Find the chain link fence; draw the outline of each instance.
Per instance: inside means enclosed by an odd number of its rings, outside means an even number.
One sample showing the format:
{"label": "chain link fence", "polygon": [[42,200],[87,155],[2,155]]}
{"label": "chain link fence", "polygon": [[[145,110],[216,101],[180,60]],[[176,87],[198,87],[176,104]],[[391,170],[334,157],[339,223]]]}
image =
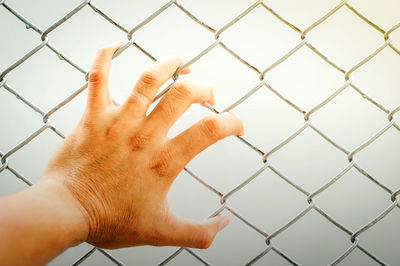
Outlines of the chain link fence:
{"label": "chain link fence", "polygon": [[[291,23],[289,18],[285,18],[263,1],[256,1],[223,26],[217,29],[209,25],[183,4],[175,0],[167,2],[144,20],[132,28],[126,27],[97,6],[95,1],[85,0],[46,29],[39,28],[13,7],[12,1],[0,0],[0,7],[13,15],[29,29],[35,32],[40,38],[40,43],[14,63],[0,70],[0,89],[5,90],[42,117],[43,125],[32,131],[31,135],[24,139],[17,145],[5,151],[0,151],[1,161],[0,172],[7,170],[28,185],[32,185],[32,181],[13,167],[13,154],[47,130],[51,130],[61,138],[66,136],[51,121],[52,116],[71,102],[87,88],[87,82],[63,100],[53,104],[50,110],[44,111],[28,98],[23,95],[7,81],[7,76],[22,65],[32,56],[46,47],[56,54],[62,61],[71,66],[87,80],[88,72],[51,43],[52,32],[84,9],[90,10],[127,36],[127,43],[115,53],[114,58],[118,56],[123,57],[126,50],[135,49],[153,61],[157,60],[151,51],[137,43],[136,33],[141,30],[145,31],[148,24],[173,5],[188,18],[199,25],[215,38],[199,53],[184,64],[181,69],[194,64],[217,47],[223,48],[239,63],[251,70],[259,79],[258,84],[224,109],[218,110],[209,105],[205,105],[210,111],[216,113],[233,110],[244,103],[260,90],[267,90],[278,97],[281,102],[304,117],[303,125],[269,150],[265,150],[244,137],[237,137],[237,141],[242,142],[258,154],[263,163],[262,167],[253,173],[242,182],[226,193],[221,192],[188,167],[183,170],[197,182],[220,198],[220,206],[213,214],[226,210],[265,239],[265,248],[248,261],[246,265],[252,265],[258,262],[267,254],[274,253],[282,258],[287,264],[300,265],[301,262],[274,242],[276,238],[314,210],[337,229],[349,237],[343,252],[338,254],[328,265],[336,265],[345,261],[348,256],[357,250],[379,265],[387,265],[384,258],[372,252],[368,246],[361,241],[362,235],[399,207],[399,198],[400,190],[395,190],[384,183],[379,177],[375,178],[357,162],[357,156],[389,130],[394,129],[399,135],[400,127],[394,115],[400,111],[400,105],[389,109],[363,91],[353,79],[353,74],[386,49],[391,49],[398,57],[400,50],[392,41],[392,36],[400,26],[400,22],[389,28],[383,29],[365,16],[352,5],[349,0],[338,1],[334,7],[307,27],[303,29]],[[299,193],[306,197],[307,206],[273,231],[266,231],[236,210],[230,204],[230,198],[239,191],[261,176],[268,169]],[[224,41],[223,33],[247,16],[256,8],[261,8],[272,15],[278,22],[287,26],[299,36],[298,43],[273,63],[262,69],[249,62]],[[282,89],[273,87],[269,82],[268,76],[271,71],[296,54],[301,49],[308,49],[319,57],[343,77],[342,85],[337,88],[327,97],[311,108],[305,110],[284,94]],[[347,162],[344,168],[322,185],[313,190],[306,189],[284,173],[270,160],[271,156],[300,136],[305,130],[312,130],[346,158]],[[387,120],[383,127],[351,150],[340,145],[313,122],[313,116],[346,90],[353,90],[371,106],[386,114]],[[359,61],[347,69],[330,59],[310,41],[309,34],[326,22],[329,18],[341,9],[347,9],[375,31],[381,34],[381,44]],[[385,193],[387,200],[386,206],[373,219],[365,220],[363,225],[355,230],[340,222],[324,208],[319,206],[315,198],[341,179],[352,169],[357,170],[366,179]],[[159,265],[173,264],[175,259],[185,252],[203,265],[213,265],[195,250],[187,248],[177,248],[174,252],[161,261]],[[109,259],[109,261],[118,265],[125,265],[111,252],[93,247],[85,254],[76,260],[75,265],[79,265],[92,256],[95,252],[99,252]],[[160,98],[179,77],[175,75],[172,81],[156,98]],[[257,208],[256,203],[251,202],[249,208]],[[387,243],[388,246],[396,243]],[[170,31],[180,30],[175,28]],[[267,202],[263,204],[275,204]]]}

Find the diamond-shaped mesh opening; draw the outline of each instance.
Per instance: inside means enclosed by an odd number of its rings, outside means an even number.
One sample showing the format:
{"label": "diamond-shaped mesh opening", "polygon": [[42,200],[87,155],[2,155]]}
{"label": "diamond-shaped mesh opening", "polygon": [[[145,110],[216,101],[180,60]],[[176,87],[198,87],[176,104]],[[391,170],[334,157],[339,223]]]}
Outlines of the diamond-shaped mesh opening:
{"label": "diamond-shaped mesh opening", "polygon": [[[334,62],[346,70],[352,67],[379,47],[382,43],[382,34],[375,30],[356,15],[345,7],[343,7],[321,24],[310,32],[310,41],[327,56]],[[352,25],[352,27],[347,27],[344,25]]]}
{"label": "diamond-shaped mesh opening", "polygon": [[259,155],[242,143],[238,142],[234,137],[229,137],[213,145],[190,161],[187,166],[204,179],[208,183],[223,193],[227,193],[235,187],[247,179],[254,172],[262,166],[262,159]]}
{"label": "diamond-shaped mesh opening", "polygon": [[7,75],[8,82],[17,88],[20,92],[23,95],[44,111],[48,111],[58,103],[63,100],[79,88],[81,84],[86,80],[82,73],[78,72],[70,65],[60,60],[51,50],[46,47],[44,47],[28,59],[17,68]]}
{"label": "diamond-shaped mesh opening", "polygon": [[[30,180],[35,183],[39,180],[46,165],[56,148],[62,141],[54,132],[49,129],[47,129],[40,134],[29,143],[29,145],[24,146],[9,157],[10,162],[15,168],[19,170],[22,175],[29,177],[29,181]],[[40,150],[40,156],[36,155],[38,150]]]}
{"label": "diamond-shaped mesh opening", "polygon": [[[241,118],[244,124],[246,138],[259,147],[266,151],[270,150],[283,141],[304,124],[304,120],[303,115],[296,110],[292,108],[285,102],[280,99],[270,90],[264,86],[262,87],[242,103],[233,109],[233,112]],[[285,120],[285,124],[281,122]]]}
{"label": "diamond-shaped mesh opening", "polygon": [[[386,125],[388,121],[387,114],[363,98],[356,91],[349,87],[348,86],[345,90],[319,110],[312,115],[312,118],[316,125],[337,143],[343,146],[347,149],[352,150],[364,142]],[[358,106],[355,110],[354,106]]]}
{"label": "diamond-shaped mesh opening", "polygon": [[[264,3],[284,18],[302,30],[303,30],[309,26],[317,20],[324,15],[331,9],[337,5],[341,1],[333,0],[320,1],[316,0],[301,0],[303,1],[291,0],[284,1],[276,0],[265,0]],[[305,9],[308,11],[305,13],[300,13],[299,10],[303,10]]]}
{"label": "diamond-shaped mesh opening", "polygon": [[[43,123],[40,114],[35,112],[28,106],[22,102],[18,100],[15,96],[8,91],[3,88],[0,91],[0,96],[2,100],[2,104],[0,106],[0,112],[4,114],[10,113],[14,114],[11,116],[7,116],[2,119],[2,124],[0,132],[0,136],[3,140],[0,145],[0,149],[3,151],[8,151],[19,143],[32,133],[33,129],[39,128]],[[12,89],[17,90],[12,87]]]}
{"label": "diamond-shaped mesh opening", "polygon": [[354,84],[361,89],[364,93],[377,102],[381,104],[387,109],[392,110],[400,104],[400,91],[396,85],[400,83],[400,77],[395,70],[400,68],[400,55],[395,52],[392,48],[386,47],[384,50],[373,58],[361,68],[354,73]]}
{"label": "diamond-shaped mesh opening", "polygon": [[7,20],[7,27],[2,27],[2,37],[0,43],[0,49],[3,51],[9,51],[6,53],[0,53],[0,71],[4,71],[8,67],[13,64],[27,53],[33,49],[42,42],[39,37],[33,30],[27,30],[24,24],[4,8],[0,8],[0,17],[5,20]]}
{"label": "diamond-shaped mesh opening", "polygon": [[[356,169],[352,168],[337,181],[324,191],[316,196],[315,200],[318,204],[318,206],[327,211],[331,216],[351,230],[355,231],[360,228],[369,221],[376,217],[380,212],[391,204],[390,195],[385,191],[376,185],[367,177],[363,175],[358,171]],[[355,193],[356,189],[360,192]]]}
{"label": "diamond-shaped mesh opening", "polygon": [[[288,177],[293,182],[308,190],[310,192],[318,188],[342,171],[348,164],[346,157],[343,153],[327,142],[313,130],[308,128],[286,145],[270,156],[271,162],[277,169]],[[314,145],[310,146],[306,144],[312,141]]]}
{"label": "diamond-shaped mesh opening", "polygon": [[[288,253],[292,257],[301,264],[308,265],[327,265],[333,261],[336,257],[346,250],[347,246],[351,245],[346,234],[333,225],[322,216],[314,210],[312,210],[287,229],[278,235],[273,241]],[[302,246],[307,247],[301,252],[299,253],[298,244],[290,240],[294,238],[301,242]]]}
{"label": "diamond-shaped mesh opening", "polygon": [[[79,66],[88,71],[97,50],[106,43],[110,43],[116,40],[126,40],[124,32],[117,28],[100,16],[89,7],[85,6],[69,19],[49,33],[49,37],[54,45],[58,47],[60,51],[73,60]],[[106,31],[110,34],[102,34],[100,33]],[[76,45],[79,45],[79,50],[75,49]],[[79,39],[79,43],[75,42]]]}
{"label": "diamond-shaped mesh opening", "polygon": [[314,52],[307,47],[302,47],[294,54],[271,71],[266,73],[265,78],[274,88],[286,98],[304,110],[308,111],[309,110],[316,106],[340,88],[343,83],[343,75],[334,68],[329,65]]}
{"label": "diamond-shaped mesh opening", "polygon": [[[239,21],[234,24],[221,34],[224,44],[242,57],[246,61],[262,70],[270,65],[298,43],[298,34],[286,25],[284,24],[263,7],[259,5],[246,15]],[[275,38],[274,36],[279,36],[279,38]]]}
{"label": "diamond-shaped mesh opening", "polygon": [[[187,61],[198,54],[201,51],[210,45],[214,40],[213,35],[197,23],[192,20],[174,5],[168,8],[147,24],[145,28],[139,29],[135,34],[138,40],[138,43],[144,47],[153,55],[157,57],[172,54],[178,55]],[[171,27],[177,30],[170,31]],[[164,33],[168,31],[168,35]],[[185,36],[185,38],[181,38],[181,36]]]}
{"label": "diamond-shaped mesh opening", "polygon": [[[266,169],[258,176],[247,185],[235,193],[228,199],[229,205],[233,207],[244,216],[250,220],[256,225],[268,233],[278,230],[282,225],[303,210],[308,204],[306,198],[308,197],[300,192],[277,174],[270,169]],[[256,208],[249,208],[249,206],[259,206]],[[277,204],[270,204],[274,202]]]}
{"label": "diamond-shaped mesh opening", "polygon": [[[216,108],[219,110],[223,110],[238,100],[252,88],[259,84],[259,78],[257,74],[246,65],[240,62],[220,46],[217,46],[199,60],[192,66],[192,71],[188,76],[188,78],[198,80],[211,86],[213,89],[216,102]],[[221,79],[221,75],[226,78]]]}
{"label": "diamond-shaped mesh opening", "polygon": [[385,262],[390,265],[396,265],[400,259],[400,255],[398,251],[400,247],[400,244],[398,240],[400,236],[400,232],[397,230],[398,226],[398,222],[400,218],[400,211],[397,207],[373,227],[365,232],[360,236],[361,242],[367,246],[370,251],[374,253],[378,256],[384,259]]}
{"label": "diamond-shaped mesh opening", "polygon": [[[391,128],[381,136],[374,142],[357,155],[357,160],[359,161],[359,165],[364,169],[372,176],[390,188],[394,191],[400,187],[400,182],[399,175],[400,167],[396,160],[400,157],[400,152],[398,148],[400,144],[400,131],[394,128]],[[380,158],[385,158],[385,160],[380,160]]]}

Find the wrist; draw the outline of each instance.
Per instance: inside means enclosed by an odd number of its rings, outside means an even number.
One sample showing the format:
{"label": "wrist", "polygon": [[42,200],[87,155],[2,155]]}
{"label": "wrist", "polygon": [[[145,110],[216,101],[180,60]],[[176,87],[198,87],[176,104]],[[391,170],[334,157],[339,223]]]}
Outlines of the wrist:
{"label": "wrist", "polygon": [[83,210],[79,203],[64,184],[54,179],[46,178],[31,187],[36,196],[36,200],[39,201],[43,208],[44,214],[53,221],[54,230],[60,241],[60,242],[68,247],[75,246],[86,241],[88,233],[88,224],[83,213]]}
{"label": "wrist", "polygon": [[0,236],[2,240],[0,242],[0,257],[2,260],[2,265],[25,265],[29,262],[30,265],[43,265],[49,262],[53,258],[65,250],[86,240],[88,227],[78,205],[74,201],[73,196],[69,194],[68,190],[55,180],[48,179],[41,181],[25,190],[5,196],[0,198]]}

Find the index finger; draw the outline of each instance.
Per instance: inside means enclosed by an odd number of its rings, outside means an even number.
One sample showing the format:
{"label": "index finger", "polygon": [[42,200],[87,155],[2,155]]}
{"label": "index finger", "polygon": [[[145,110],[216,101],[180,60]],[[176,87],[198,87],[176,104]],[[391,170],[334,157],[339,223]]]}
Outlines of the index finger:
{"label": "index finger", "polygon": [[112,57],[117,50],[122,46],[123,42],[119,41],[103,47],[98,50],[89,73],[88,85],[88,105],[89,109],[100,107],[104,107],[104,104],[111,104],[111,100],[109,95],[108,84],[108,78],[110,70]]}

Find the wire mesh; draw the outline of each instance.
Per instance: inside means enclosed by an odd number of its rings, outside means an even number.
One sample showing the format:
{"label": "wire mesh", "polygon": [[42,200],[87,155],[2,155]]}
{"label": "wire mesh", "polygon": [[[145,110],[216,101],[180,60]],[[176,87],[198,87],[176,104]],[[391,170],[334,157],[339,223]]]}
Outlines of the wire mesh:
{"label": "wire mesh", "polygon": [[[282,142],[276,144],[272,149],[265,151],[240,135],[236,138],[258,154],[264,165],[244,181],[225,194],[209,184],[187,167],[183,169],[200,185],[220,197],[220,206],[212,215],[227,210],[265,239],[265,249],[248,261],[247,265],[252,265],[269,253],[274,252],[290,264],[299,265],[295,258],[274,243],[274,239],[313,210],[319,213],[327,221],[348,235],[348,243],[344,252],[331,261],[329,265],[337,265],[357,249],[380,265],[387,265],[385,259],[376,255],[360,242],[361,235],[383,219],[399,205],[400,190],[393,190],[370,174],[356,160],[357,155],[391,128],[400,131],[400,127],[395,118],[400,109],[400,105],[390,110],[365,93],[353,80],[353,74],[386,48],[390,48],[399,56],[400,51],[392,41],[392,35],[400,26],[400,22],[387,29],[383,29],[366,17],[349,3],[349,0],[337,1],[337,5],[303,30],[290,22],[263,1],[256,1],[241,13],[218,30],[209,25],[178,1],[174,0],[167,2],[143,21],[132,28],[128,28],[122,25],[97,6],[95,1],[85,0],[46,29],[41,29],[28,20],[7,1],[1,0],[0,6],[19,19],[30,30],[34,31],[40,38],[40,43],[14,63],[0,72],[0,87],[13,95],[42,117],[43,125],[35,130],[31,135],[7,151],[0,153],[1,159],[0,173],[6,169],[28,185],[33,185],[32,181],[12,166],[12,155],[48,129],[62,138],[66,136],[50,121],[53,115],[72,101],[87,88],[88,71],[69,58],[50,42],[53,31],[85,8],[89,8],[99,16],[127,36],[127,43],[115,53],[114,57],[123,56],[126,49],[136,49],[152,60],[157,60],[150,51],[136,42],[135,32],[144,29],[154,19],[173,5],[190,19],[202,27],[214,37],[213,41],[199,53],[187,62],[177,71],[193,64],[217,47],[223,48],[236,60],[258,75],[259,83],[223,110],[218,110],[208,104],[204,106],[215,113],[233,110],[258,91],[266,89],[273,93],[290,108],[304,116],[304,124]],[[271,170],[289,186],[307,197],[307,207],[274,231],[267,232],[239,213],[229,203],[230,197],[261,175],[267,169]],[[45,112],[13,87],[7,80],[7,75],[16,69],[46,46],[57,55],[59,59],[73,67],[76,71],[84,75],[86,82],[77,90]],[[268,83],[268,73],[303,48],[307,48],[343,75],[342,85],[331,94],[312,108],[305,110]],[[298,137],[306,129],[312,130],[345,156],[347,160],[346,166],[326,183],[314,190],[308,190],[297,184],[284,174],[269,160],[270,156]],[[247,61],[224,42],[223,33],[229,29],[253,10],[261,7],[274,16],[276,20],[287,26],[299,36],[298,43],[277,60],[264,69],[260,69]],[[346,90],[353,90],[374,107],[387,114],[387,121],[384,127],[371,136],[361,144],[351,150],[347,150],[326,134],[312,122],[312,116]],[[350,68],[346,69],[332,61],[321,51],[309,41],[308,35],[341,9],[348,9],[382,36],[381,45]],[[367,221],[358,230],[352,230],[338,221],[324,209],[318,206],[315,197],[324,192],[352,169],[356,170],[387,194],[388,204],[375,218]],[[167,265],[184,251],[205,266],[212,264],[192,249],[183,247],[178,249],[159,263],[159,265]],[[118,266],[124,264],[106,250],[93,247],[83,256],[77,259],[74,265],[82,263],[97,250]],[[180,76],[174,75],[172,83],[157,95],[155,101],[162,96]]]}

